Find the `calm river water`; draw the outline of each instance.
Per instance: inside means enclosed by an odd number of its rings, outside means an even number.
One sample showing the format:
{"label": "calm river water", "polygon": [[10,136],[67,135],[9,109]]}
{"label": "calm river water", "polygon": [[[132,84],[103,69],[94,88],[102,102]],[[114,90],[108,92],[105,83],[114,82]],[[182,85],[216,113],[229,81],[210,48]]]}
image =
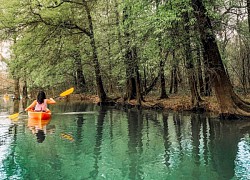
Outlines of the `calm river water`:
{"label": "calm river water", "polygon": [[[39,122],[29,120],[26,113],[21,114],[18,120],[9,120],[7,115],[17,111],[11,103],[1,104],[0,125],[0,179],[49,180],[74,180],[95,179],[100,180],[104,179],[113,180],[176,180],[180,179],[191,180],[211,180],[250,179],[250,122],[242,121],[220,121],[206,115],[178,112],[165,112],[144,110],[140,111],[135,109],[121,110],[110,107],[101,107],[94,105],[81,104],[82,103],[59,103],[50,107],[53,113],[51,120]],[[20,104],[16,109],[22,109]]]}

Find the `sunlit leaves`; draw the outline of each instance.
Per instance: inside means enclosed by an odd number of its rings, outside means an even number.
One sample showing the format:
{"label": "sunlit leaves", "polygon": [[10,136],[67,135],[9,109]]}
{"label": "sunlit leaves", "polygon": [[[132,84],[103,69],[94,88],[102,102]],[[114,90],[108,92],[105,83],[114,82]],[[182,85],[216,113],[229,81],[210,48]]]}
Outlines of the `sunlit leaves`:
{"label": "sunlit leaves", "polygon": [[[9,71],[15,76],[22,79],[27,78],[29,86],[42,86],[47,87],[65,83],[69,81],[73,82],[73,77],[75,68],[74,63],[74,51],[80,52],[82,66],[86,80],[92,84],[94,80],[94,65],[92,59],[92,50],[88,34],[89,28],[86,14],[82,0],[67,1],[55,0],[33,0],[29,1],[21,0],[0,0],[0,29],[2,39],[7,39],[13,42],[12,53],[12,58],[9,64]],[[199,37],[196,33],[196,22],[192,15],[193,11],[187,0],[171,0],[167,1],[145,0],[100,0],[96,1],[87,1],[90,6],[94,29],[95,41],[97,47],[98,59],[100,63],[101,73],[105,86],[113,83],[122,86],[126,80],[125,71],[124,55],[128,47],[136,47],[137,51],[137,60],[141,74],[144,69],[148,79],[157,74],[160,60],[163,60],[166,53],[175,51],[177,57],[180,61],[184,61],[183,54],[184,32],[183,28],[186,24],[190,26],[190,35],[192,42],[199,41]],[[243,8],[237,7],[242,5],[242,1],[232,0],[227,1],[221,0],[205,1],[205,5],[209,15],[212,20],[214,31],[221,36],[228,33],[227,28],[232,28],[231,32],[236,32],[235,18],[230,14],[240,12],[244,13]],[[242,22],[237,24],[237,32],[241,34],[244,38],[244,42],[248,42],[247,21]],[[183,13],[189,13],[189,22],[183,22]],[[171,66],[169,58],[164,72],[167,72],[170,66]],[[74,27],[79,27],[87,31],[85,32],[80,30]],[[130,34],[129,39],[126,39],[126,33]],[[128,16],[124,18],[125,9]],[[247,19],[241,15],[240,18]]]}

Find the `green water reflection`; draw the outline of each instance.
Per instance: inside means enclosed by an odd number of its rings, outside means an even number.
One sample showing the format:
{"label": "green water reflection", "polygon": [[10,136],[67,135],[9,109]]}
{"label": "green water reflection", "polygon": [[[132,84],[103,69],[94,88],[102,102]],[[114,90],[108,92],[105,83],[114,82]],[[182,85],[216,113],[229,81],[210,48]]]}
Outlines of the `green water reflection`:
{"label": "green water reflection", "polygon": [[112,108],[101,108],[97,106],[72,103],[68,104],[59,104],[50,108],[54,113],[52,119],[42,127],[45,133],[45,138],[42,143],[38,143],[36,133],[28,126],[29,122],[27,116],[23,115],[17,122],[11,122],[6,118],[2,117],[0,128],[1,132],[0,141],[1,162],[0,169],[0,179],[73,179],[126,179],[136,180],[145,179],[149,180],[158,179],[250,179],[250,122],[229,122],[212,119],[208,116],[196,114],[129,110],[120,110]]}

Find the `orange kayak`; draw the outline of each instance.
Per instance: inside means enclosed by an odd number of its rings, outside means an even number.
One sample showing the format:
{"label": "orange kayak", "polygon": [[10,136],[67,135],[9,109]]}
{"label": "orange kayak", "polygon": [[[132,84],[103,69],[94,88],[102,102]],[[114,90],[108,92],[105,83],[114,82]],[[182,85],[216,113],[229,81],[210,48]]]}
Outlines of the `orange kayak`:
{"label": "orange kayak", "polygon": [[32,119],[43,120],[47,120],[51,118],[51,112],[52,111],[48,110],[45,112],[39,112],[31,110],[29,110],[28,113],[28,117]]}

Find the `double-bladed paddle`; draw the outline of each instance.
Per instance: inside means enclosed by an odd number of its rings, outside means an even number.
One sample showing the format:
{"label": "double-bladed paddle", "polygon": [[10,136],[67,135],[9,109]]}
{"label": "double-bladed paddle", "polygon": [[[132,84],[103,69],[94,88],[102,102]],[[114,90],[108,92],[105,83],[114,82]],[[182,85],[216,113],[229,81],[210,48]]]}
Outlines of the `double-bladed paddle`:
{"label": "double-bladed paddle", "polygon": [[[61,93],[59,96],[55,97],[55,98],[59,97],[63,97],[68,95],[72,93],[73,93],[74,89],[73,87]],[[16,113],[8,116],[8,118],[12,119],[16,119],[19,115],[20,114],[24,112],[22,111],[23,112]]]}

